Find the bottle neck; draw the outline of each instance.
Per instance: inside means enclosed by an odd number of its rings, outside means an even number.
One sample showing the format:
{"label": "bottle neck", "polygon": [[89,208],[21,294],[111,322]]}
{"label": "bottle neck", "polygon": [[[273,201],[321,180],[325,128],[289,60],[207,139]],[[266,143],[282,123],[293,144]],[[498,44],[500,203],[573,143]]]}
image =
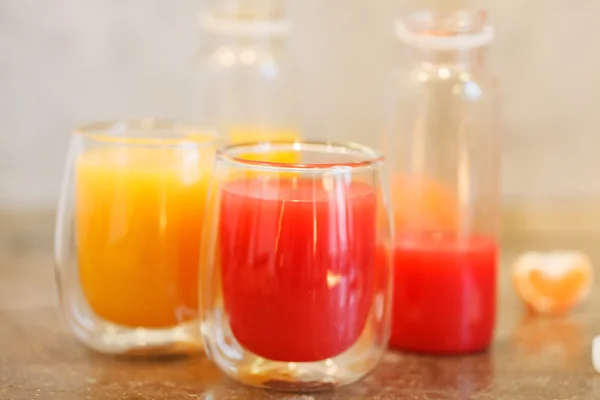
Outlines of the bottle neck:
{"label": "bottle neck", "polygon": [[204,12],[199,17],[200,25],[204,31],[215,36],[219,36],[227,38],[235,37],[239,40],[243,40],[257,42],[264,42],[279,37],[285,37],[291,29],[291,25],[289,21],[284,18],[272,20],[256,20],[233,17],[224,17],[216,15],[212,12]]}
{"label": "bottle neck", "polygon": [[264,21],[280,19],[285,17],[285,0],[209,0],[208,4],[213,13],[222,18],[244,19],[251,20],[262,20]]}
{"label": "bottle neck", "polygon": [[204,32],[208,34],[211,42],[218,45],[239,48],[270,49],[276,51],[281,49],[284,45],[291,27],[290,23],[285,19],[271,20],[250,20],[235,18],[224,18],[214,15],[211,11],[200,15],[200,23]]}
{"label": "bottle neck", "polygon": [[425,63],[461,67],[469,69],[474,68],[481,68],[485,66],[487,49],[486,47],[481,47],[470,49],[455,49],[435,50],[417,47],[410,47],[409,51],[409,55],[413,61],[420,64]]}
{"label": "bottle neck", "polygon": [[282,50],[285,46],[287,37],[284,35],[268,36],[270,35],[247,35],[225,34],[213,34],[210,36],[212,42],[227,46],[242,48],[269,48],[275,50]]}

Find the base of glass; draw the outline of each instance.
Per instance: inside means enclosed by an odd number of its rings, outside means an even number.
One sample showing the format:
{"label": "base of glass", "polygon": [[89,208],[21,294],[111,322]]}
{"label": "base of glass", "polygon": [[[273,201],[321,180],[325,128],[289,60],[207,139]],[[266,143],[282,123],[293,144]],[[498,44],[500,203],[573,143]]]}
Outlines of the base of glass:
{"label": "base of glass", "polygon": [[105,354],[119,355],[137,357],[163,357],[184,355],[202,352],[202,343],[199,334],[199,322],[191,321],[170,328],[156,329],[138,327],[132,328],[105,322],[96,322],[92,330],[80,328],[74,331],[76,338],[81,342],[92,349]]}
{"label": "base of glass", "polygon": [[363,378],[374,369],[382,355],[382,352],[375,351],[369,356],[362,355],[359,360],[352,360],[352,354],[342,355],[334,358],[316,362],[279,362],[267,360],[256,356],[251,356],[247,353],[243,361],[235,368],[223,369],[229,376],[237,381],[251,386],[283,392],[292,392],[299,393],[316,392],[332,390],[338,387],[350,384]]}
{"label": "base of glass", "polygon": [[[205,313],[202,325],[205,348],[208,357],[229,377],[241,383],[255,387],[283,392],[316,392],[330,390],[353,383],[363,378],[373,371],[385,353],[390,333],[385,328],[387,324],[380,317],[369,319],[360,336],[352,346],[337,356],[312,362],[295,362],[270,360],[244,348],[232,333],[228,320],[222,308],[217,307],[210,313]],[[272,340],[277,340],[277,336],[273,335]]]}

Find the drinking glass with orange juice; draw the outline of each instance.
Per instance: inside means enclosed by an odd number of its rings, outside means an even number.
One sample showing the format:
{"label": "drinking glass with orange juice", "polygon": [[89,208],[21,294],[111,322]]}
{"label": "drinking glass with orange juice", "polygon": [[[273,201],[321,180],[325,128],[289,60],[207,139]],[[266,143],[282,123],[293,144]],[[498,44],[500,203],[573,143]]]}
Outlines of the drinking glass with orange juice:
{"label": "drinking glass with orange juice", "polygon": [[202,240],[202,231],[210,216],[205,214],[209,180],[216,149],[223,141],[213,133],[193,125],[170,121],[132,121],[100,123],[82,127],[73,134],[58,214],[55,246],[58,284],[62,313],[71,332],[86,345],[105,353],[146,354],[168,354],[195,351],[201,349],[197,330],[199,258]]}

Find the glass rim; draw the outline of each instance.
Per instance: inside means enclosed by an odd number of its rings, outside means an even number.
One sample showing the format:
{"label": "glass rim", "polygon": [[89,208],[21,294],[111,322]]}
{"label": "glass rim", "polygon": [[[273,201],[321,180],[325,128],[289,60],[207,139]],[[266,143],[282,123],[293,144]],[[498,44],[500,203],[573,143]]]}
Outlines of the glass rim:
{"label": "glass rim", "polygon": [[[118,119],[92,122],[80,125],[73,129],[72,135],[82,137],[97,142],[133,146],[167,147],[193,144],[194,146],[212,145],[226,140],[217,130],[198,123],[175,119],[149,118],[134,118],[130,119]],[[137,130],[143,132],[142,134],[133,134]],[[161,136],[155,133],[162,130]]]}
{"label": "glass rim", "polygon": [[[275,140],[273,141],[258,141],[230,144],[218,149],[216,155],[216,159],[230,163],[255,168],[274,170],[328,170],[339,167],[354,168],[367,167],[383,163],[384,157],[382,153],[368,146],[355,142],[344,142],[309,140]],[[338,149],[338,152],[332,151],[328,152],[332,154],[361,154],[365,156],[363,160],[340,162],[296,163],[297,162],[266,161],[256,160],[245,158],[241,155],[246,153],[252,153],[252,150],[263,150],[254,152],[264,153],[268,152],[266,146],[290,146],[290,149],[280,151],[292,151],[299,152],[311,150],[311,147],[318,149]],[[238,151],[240,155],[234,155],[230,153],[234,151]],[[328,153],[326,150],[321,152]]]}

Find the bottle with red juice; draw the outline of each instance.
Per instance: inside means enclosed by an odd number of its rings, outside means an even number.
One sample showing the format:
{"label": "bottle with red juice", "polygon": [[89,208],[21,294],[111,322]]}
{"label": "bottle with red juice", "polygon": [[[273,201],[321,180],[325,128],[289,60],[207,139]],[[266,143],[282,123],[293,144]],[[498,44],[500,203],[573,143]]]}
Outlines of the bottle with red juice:
{"label": "bottle with red juice", "polygon": [[431,11],[415,13],[397,22],[396,33],[407,52],[406,63],[393,73],[390,114],[383,144],[391,174],[391,194],[394,216],[392,330],[389,346],[398,350],[441,355],[464,354],[485,350],[491,344],[495,325],[498,245],[499,201],[500,197],[499,160],[500,148],[496,122],[497,100],[496,80],[485,62],[486,49],[492,39],[493,31],[484,12],[479,10],[460,10],[444,13]]}

